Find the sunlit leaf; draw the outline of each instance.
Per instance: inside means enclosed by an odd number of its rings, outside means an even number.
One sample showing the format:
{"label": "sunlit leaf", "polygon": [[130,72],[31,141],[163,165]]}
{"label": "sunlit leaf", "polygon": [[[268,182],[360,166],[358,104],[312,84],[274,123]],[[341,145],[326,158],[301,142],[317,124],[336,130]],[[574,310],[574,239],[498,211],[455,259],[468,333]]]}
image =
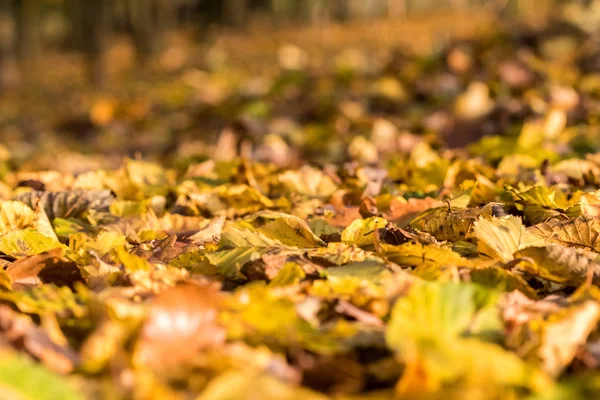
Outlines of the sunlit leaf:
{"label": "sunlit leaf", "polygon": [[385,219],[377,217],[373,217],[365,220],[359,219],[354,221],[342,232],[341,237],[342,242],[346,244],[353,244],[359,247],[367,247],[374,244],[374,240],[375,231],[384,227],[388,224]]}
{"label": "sunlit leaf", "polygon": [[556,245],[550,245],[546,247],[530,247],[517,252],[515,258],[523,258],[523,262],[518,266],[524,270],[542,278],[561,283],[567,283],[577,285],[585,281],[590,273],[596,280],[600,275],[600,264],[590,258],[585,254],[574,248],[567,248]]}
{"label": "sunlit leaf", "polygon": [[220,306],[221,298],[217,288],[209,285],[202,286],[191,284],[184,284],[167,290],[156,297],[151,303],[148,319],[142,328],[135,355],[136,362],[157,370],[168,371],[180,368],[185,368],[187,364],[191,363],[199,351],[222,344],[225,339],[225,331],[218,323],[218,311]]}
{"label": "sunlit leaf", "polygon": [[492,258],[507,262],[513,259],[514,253],[521,249],[532,246],[543,246],[544,242],[525,229],[519,217],[509,216],[491,219],[487,218],[479,218],[474,224],[474,234],[477,239],[478,251]]}
{"label": "sunlit leaf", "polygon": [[428,210],[412,221],[410,225],[414,228],[428,233],[440,240],[456,241],[465,239],[471,234],[474,224],[478,217],[486,217],[495,216],[502,208],[500,205],[492,203],[483,207],[463,209],[459,208],[440,207]]}
{"label": "sunlit leaf", "polygon": [[431,245],[425,245],[410,243],[406,243],[398,246],[383,244],[381,246],[385,257],[399,265],[407,267],[433,266],[437,267],[442,266],[468,266],[472,263],[467,259],[463,258],[460,254],[455,252],[449,246]]}
{"label": "sunlit leaf", "polygon": [[566,247],[573,247],[583,249],[597,253],[600,253],[600,220],[591,219],[584,217],[579,217],[575,219],[566,221],[553,219],[546,222],[535,225],[527,229],[527,231],[543,239],[548,243],[554,243],[562,245]]}
{"label": "sunlit leaf", "polygon": [[528,221],[532,224],[537,224],[555,218],[565,219],[569,217],[577,217],[580,213],[580,208],[579,201],[581,197],[581,192],[574,194],[572,198],[568,198],[563,192],[555,188],[551,188],[544,186],[535,186],[528,190],[524,191],[520,191],[507,185],[505,188],[514,197],[518,208],[523,211]]}
{"label": "sunlit leaf", "polygon": [[592,301],[588,301],[580,305],[568,309],[551,319],[544,325],[542,343],[538,351],[538,355],[542,360],[544,370],[554,377],[560,374],[573,360],[580,347],[584,345],[590,333],[595,330],[600,319],[600,305]]}
{"label": "sunlit leaf", "polygon": [[45,398],[51,398],[69,400],[75,400],[84,399],[84,396],[80,393],[62,377],[49,371],[43,367],[35,364],[30,360],[21,355],[14,354],[6,351],[0,351],[0,390],[7,400],[13,399],[34,400]]}
{"label": "sunlit leaf", "polygon": [[249,375],[241,371],[232,371],[221,375],[212,380],[202,394],[195,399],[198,400],[226,400],[233,399],[248,400],[253,399],[259,392],[262,399],[269,400],[325,400],[327,397],[321,394],[305,389],[298,388],[277,380],[277,378],[267,375]]}
{"label": "sunlit leaf", "polygon": [[0,232],[3,234],[16,230],[23,229],[29,227],[33,224],[34,216],[33,210],[22,202],[18,201],[5,201],[0,206]]}
{"label": "sunlit leaf", "polygon": [[19,231],[13,231],[0,238],[0,251],[15,257],[23,257],[42,253],[57,248],[61,248],[66,249],[66,247],[55,239],[51,238],[33,230],[23,230]]}

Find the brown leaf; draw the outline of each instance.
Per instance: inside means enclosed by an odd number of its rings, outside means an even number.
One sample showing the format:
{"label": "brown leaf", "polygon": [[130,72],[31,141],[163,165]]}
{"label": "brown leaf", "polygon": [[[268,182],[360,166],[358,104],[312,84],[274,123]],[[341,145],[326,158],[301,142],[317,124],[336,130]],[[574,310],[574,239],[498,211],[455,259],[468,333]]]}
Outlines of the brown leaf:
{"label": "brown leaf", "polygon": [[176,258],[186,251],[187,245],[177,241],[177,235],[171,235],[163,238],[155,240],[151,242],[152,248],[147,250],[146,243],[136,246],[131,253],[148,260],[153,263],[167,263]]}
{"label": "brown leaf", "polygon": [[359,205],[355,205],[351,195],[343,192],[337,192],[331,196],[330,203],[335,211],[335,216],[327,221],[333,226],[340,228],[345,228],[356,219],[361,218]]}
{"label": "brown leaf", "polygon": [[27,352],[38,359],[49,368],[60,373],[71,373],[78,361],[78,356],[73,350],[66,346],[62,346],[56,343],[40,328],[34,324],[28,316],[19,314],[7,306],[0,306],[0,341],[6,341],[16,348],[21,349]]}
{"label": "brown leaf", "polygon": [[60,286],[63,285],[71,286],[76,282],[83,282],[83,278],[80,270],[75,262],[63,256],[63,248],[58,248],[40,254],[23,258],[10,264],[6,271],[13,283],[25,285],[38,285],[42,283],[52,283]]}
{"label": "brown leaf", "polygon": [[497,203],[490,203],[482,207],[466,208],[461,208],[444,206],[430,209],[424,212],[410,222],[410,226],[415,229],[429,233],[437,239],[451,241],[464,240],[470,236],[475,222],[479,217],[489,217],[497,215],[498,212],[503,212],[502,206]]}
{"label": "brown leaf", "polygon": [[225,219],[223,216],[217,216],[211,220],[209,224],[204,228],[200,230],[188,238],[190,242],[196,245],[205,245],[211,243],[218,243],[219,240],[224,227]]}
{"label": "brown leaf", "polygon": [[581,248],[588,251],[600,252],[600,220],[585,218],[587,217],[579,217],[573,220],[563,220],[553,219],[549,221],[535,225],[526,230],[546,240],[546,242],[559,244],[568,247],[574,247]]}
{"label": "brown leaf", "polygon": [[363,310],[344,300],[340,300],[335,309],[339,313],[353,318],[367,326],[371,326],[379,328],[383,328],[384,324],[382,320],[376,316],[368,312]]}
{"label": "brown leaf", "polygon": [[589,218],[600,218],[600,191],[596,191],[591,193],[587,193],[582,196],[580,202],[581,214]]}
{"label": "brown leaf", "polygon": [[384,218],[391,222],[397,223],[400,226],[407,224],[421,213],[431,208],[439,206],[440,202],[434,198],[428,197],[421,199],[411,198],[404,201],[400,198],[394,197],[390,202],[389,211],[383,214]]}
{"label": "brown leaf", "polygon": [[557,312],[560,308],[560,304],[549,299],[539,300],[533,300],[517,290],[504,294],[499,302],[502,318],[507,323],[507,327],[511,330],[523,325],[535,318],[542,318],[552,313]]}
{"label": "brown leaf", "polygon": [[372,196],[368,196],[362,199],[359,209],[359,212],[362,218],[366,219],[367,218],[380,215],[379,211],[377,207],[376,201]]}
{"label": "brown leaf", "polygon": [[586,281],[591,273],[591,279],[596,283],[600,278],[600,263],[591,259],[582,251],[576,248],[570,247],[564,247],[557,245],[549,245],[545,247],[529,247],[519,251],[515,254],[515,258],[524,260],[519,265],[519,269],[547,280],[555,282],[575,285],[579,285]]}
{"label": "brown leaf", "polygon": [[584,346],[590,333],[595,330],[600,318],[600,305],[593,301],[588,301],[582,304],[569,308],[551,320],[545,327],[542,344],[538,352],[539,357],[543,360],[543,367],[551,376],[558,376],[574,359],[580,347]]}
{"label": "brown leaf", "polygon": [[304,371],[303,384],[314,389],[330,393],[357,393],[361,391],[365,383],[365,371],[359,362],[351,358],[342,356],[313,359],[308,355],[306,360],[302,360]]}
{"label": "brown leaf", "polygon": [[383,243],[398,245],[409,242],[413,242],[423,244],[439,244],[439,242],[431,235],[425,232],[417,231],[412,228],[408,227],[405,229],[399,227],[389,222],[384,229],[379,230],[380,240]]}
{"label": "brown leaf", "polygon": [[140,365],[146,365],[153,369],[168,372],[174,372],[193,363],[195,358],[201,350],[222,345],[225,341],[225,330],[218,325],[217,317],[221,301],[221,295],[215,285],[199,285],[187,283],[169,289],[161,293],[152,300],[148,318],[142,329],[136,350],[136,359]]}

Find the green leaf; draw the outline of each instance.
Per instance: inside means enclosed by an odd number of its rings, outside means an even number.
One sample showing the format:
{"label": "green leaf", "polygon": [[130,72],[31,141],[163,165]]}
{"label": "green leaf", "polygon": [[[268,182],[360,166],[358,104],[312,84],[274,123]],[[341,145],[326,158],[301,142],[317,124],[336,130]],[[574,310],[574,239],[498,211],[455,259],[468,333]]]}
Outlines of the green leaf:
{"label": "green leaf", "polygon": [[295,250],[294,248],[285,246],[276,240],[272,239],[265,235],[252,229],[248,224],[243,223],[232,223],[230,222],[225,224],[221,237],[218,251],[206,252],[206,257],[213,265],[217,266],[220,272],[227,277],[232,277],[236,276],[241,268],[247,263],[255,260],[268,252],[272,252],[286,250]]}
{"label": "green leaf", "polygon": [[406,364],[406,369],[398,387],[400,391],[420,388],[424,392],[438,388],[444,384],[489,385],[515,387],[530,387],[537,390],[548,382],[544,375],[529,367],[516,355],[506,351],[496,344],[486,342],[479,340],[492,332],[501,333],[503,328],[496,307],[497,293],[472,284],[454,284],[424,283],[413,286],[407,296],[399,299],[394,306],[386,334],[386,341],[391,348],[396,351]]}
{"label": "green leaf", "polygon": [[111,214],[121,217],[125,217],[142,216],[148,211],[148,207],[146,203],[141,201],[123,200],[119,200],[112,202],[109,209]]}
{"label": "green leaf", "polygon": [[482,308],[492,306],[497,296],[496,292],[471,284],[462,284],[422,283],[411,288],[408,295],[398,300],[394,306],[386,337],[388,343],[392,348],[401,349],[408,343],[419,342],[443,343],[467,334],[476,315]]}
{"label": "green leaf", "polygon": [[352,262],[339,267],[331,267],[326,270],[326,274],[330,277],[353,277],[368,280],[374,282],[379,282],[390,273],[385,264],[377,261],[364,261],[360,262]]}
{"label": "green leaf", "polygon": [[2,393],[2,398],[8,400],[29,400],[50,399],[73,400],[83,400],[84,396],[69,385],[65,379],[59,375],[53,373],[38,364],[35,364],[31,361],[23,356],[8,352],[4,350],[0,350],[0,393]]}

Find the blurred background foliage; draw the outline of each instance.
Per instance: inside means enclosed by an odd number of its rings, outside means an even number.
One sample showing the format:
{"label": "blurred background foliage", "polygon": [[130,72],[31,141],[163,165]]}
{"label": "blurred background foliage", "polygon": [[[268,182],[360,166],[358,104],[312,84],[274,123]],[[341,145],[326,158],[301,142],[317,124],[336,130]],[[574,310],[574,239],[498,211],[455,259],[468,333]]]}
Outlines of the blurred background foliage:
{"label": "blurred background foliage", "polygon": [[[544,15],[549,10],[558,10],[563,1],[552,0],[295,0],[2,0],[0,5],[0,83],[3,88],[9,88],[31,79],[41,60],[56,52],[80,56],[85,64],[85,79],[101,86],[105,82],[112,60],[105,57],[115,43],[126,41],[133,50],[136,68],[145,66],[172,43],[174,35],[178,34],[195,43],[207,43],[223,36],[223,32],[240,32],[248,35],[257,25],[262,28],[260,36],[269,30],[296,27],[323,28],[327,26],[349,24],[357,21],[391,19],[400,24],[402,19],[424,14],[458,12],[468,15],[483,12],[507,20]],[[170,58],[178,56],[171,53]]]}
{"label": "blurred background foliage", "polygon": [[[417,132],[431,132],[423,117],[442,111],[450,114],[449,120],[454,121],[453,109],[463,91],[478,106],[482,98],[501,96],[502,83],[495,82],[502,74],[533,76],[540,73],[563,84],[574,85],[580,76],[574,64],[581,59],[596,69],[597,30],[600,25],[600,0],[88,0],[4,0],[0,2],[0,156],[32,169],[57,169],[95,162],[107,167],[119,166],[123,155],[158,158],[215,154],[206,142],[227,148],[231,157],[242,152],[241,142],[261,145],[266,133],[295,132],[287,145],[307,144],[302,157],[320,153],[328,140],[335,142],[322,158],[328,162],[340,160],[352,135],[369,132],[373,120],[384,116],[396,126]],[[487,131],[478,125],[460,136],[466,144]],[[519,67],[502,68],[497,59],[515,61]],[[470,81],[485,82],[470,91]],[[458,124],[452,131],[463,132],[466,128]],[[494,121],[495,132],[506,128]],[[516,123],[508,133],[519,130]]]}

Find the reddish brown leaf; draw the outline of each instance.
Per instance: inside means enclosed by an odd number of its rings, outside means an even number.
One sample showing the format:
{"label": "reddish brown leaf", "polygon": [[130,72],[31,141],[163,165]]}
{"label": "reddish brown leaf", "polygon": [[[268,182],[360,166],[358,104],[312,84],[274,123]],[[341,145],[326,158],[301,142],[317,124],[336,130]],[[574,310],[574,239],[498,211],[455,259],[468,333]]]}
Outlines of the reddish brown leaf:
{"label": "reddish brown leaf", "polygon": [[57,372],[64,373],[71,373],[78,361],[78,356],[71,348],[57,344],[40,328],[34,324],[28,316],[17,313],[7,306],[0,306],[0,341],[7,342],[16,348],[27,352],[42,362],[49,368]]}
{"label": "reddish brown leaf", "polygon": [[200,285],[185,283],[164,291],[153,299],[150,308],[149,316],[142,329],[136,351],[137,361],[141,364],[156,370],[173,371],[193,364],[195,358],[201,350],[222,345],[225,340],[225,330],[217,324],[218,311],[221,301],[221,295],[215,285]]}
{"label": "reddish brown leaf", "polygon": [[6,271],[13,283],[25,285],[38,285],[42,283],[52,283],[58,285],[66,285],[71,286],[76,282],[82,282],[83,280],[80,269],[75,262],[63,256],[63,249],[57,248],[40,254],[23,258],[10,264]]}

